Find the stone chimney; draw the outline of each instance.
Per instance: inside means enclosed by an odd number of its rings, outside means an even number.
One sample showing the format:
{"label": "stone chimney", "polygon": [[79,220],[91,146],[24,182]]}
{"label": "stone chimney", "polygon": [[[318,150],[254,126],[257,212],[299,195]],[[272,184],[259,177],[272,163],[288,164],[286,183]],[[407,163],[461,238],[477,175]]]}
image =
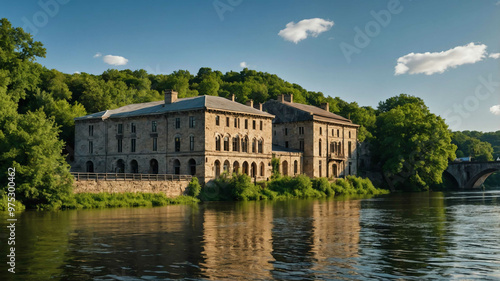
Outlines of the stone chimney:
{"label": "stone chimney", "polygon": [[246,104],[247,106],[252,107],[253,107],[253,100],[251,99],[247,101]]}
{"label": "stone chimney", "polygon": [[231,94],[231,101],[233,101],[234,103],[235,99],[235,94]]}
{"label": "stone chimney", "polygon": [[322,103],[321,106],[322,109],[329,112],[329,103]]}
{"label": "stone chimney", "polygon": [[282,103],[286,100],[284,100],[284,96],[285,95],[281,94],[277,96],[277,100],[278,102]]}
{"label": "stone chimney", "polygon": [[261,111],[263,110],[263,105],[264,104],[260,103],[257,105],[253,107]]}
{"label": "stone chimney", "polygon": [[178,93],[176,91],[170,90],[165,90],[165,104],[170,104],[175,103],[178,97]]}
{"label": "stone chimney", "polygon": [[288,102],[293,103],[293,94],[288,94],[290,95],[286,94],[288,95],[284,95],[284,100]]}

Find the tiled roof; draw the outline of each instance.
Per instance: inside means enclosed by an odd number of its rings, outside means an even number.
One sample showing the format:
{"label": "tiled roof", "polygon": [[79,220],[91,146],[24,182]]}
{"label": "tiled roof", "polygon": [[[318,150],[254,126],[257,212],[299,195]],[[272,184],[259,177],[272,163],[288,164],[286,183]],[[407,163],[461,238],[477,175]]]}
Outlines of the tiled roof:
{"label": "tiled roof", "polygon": [[274,117],[273,115],[222,97],[205,95],[196,97],[182,98],[178,99],[176,102],[169,104],[164,104],[164,101],[158,101],[128,105],[116,109],[99,112],[76,118],[75,120],[116,118],[139,116],[160,114],[164,113],[200,109],[211,109],[242,113],[267,117]]}
{"label": "tiled roof", "polygon": [[283,103],[287,105],[298,109],[304,111],[309,112],[310,114],[319,116],[324,117],[336,119],[340,121],[348,122],[352,122],[350,120],[339,115],[332,113],[321,108],[315,106],[302,104],[298,103],[293,103],[285,101]]}

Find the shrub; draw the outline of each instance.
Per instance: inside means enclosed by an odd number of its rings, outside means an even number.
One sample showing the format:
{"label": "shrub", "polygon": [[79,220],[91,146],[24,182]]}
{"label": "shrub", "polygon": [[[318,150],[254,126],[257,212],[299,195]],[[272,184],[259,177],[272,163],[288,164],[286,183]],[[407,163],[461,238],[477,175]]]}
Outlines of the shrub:
{"label": "shrub", "polygon": [[189,196],[196,197],[200,194],[201,190],[201,185],[200,185],[197,177],[193,177],[187,188],[187,193]]}

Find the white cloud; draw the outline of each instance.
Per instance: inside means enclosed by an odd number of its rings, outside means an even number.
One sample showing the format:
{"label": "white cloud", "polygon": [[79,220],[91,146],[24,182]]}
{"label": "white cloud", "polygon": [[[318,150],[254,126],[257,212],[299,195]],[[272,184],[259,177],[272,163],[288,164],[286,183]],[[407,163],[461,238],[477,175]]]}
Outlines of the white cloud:
{"label": "white cloud", "polygon": [[243,61],[243,62],[240,63],[240,67],[243,68],[247,68],[248,67],[247,63]]}
{"label": "white cloud", "polygon": [[78,71],[75,71],[74,74],[82,74]]}
{"label": "white cloud", "polygon": [[495,115],[500,115],[500,105],[495,105],[491,107],[490,108],[490,112]]}
{"label": "white cloud", "polygon": [[103,56],[103,61],[108,64],[113,65],[125,65],[128,63],[128,59],[125,58],[121,56],[108,55],[104,55],[106,56]]}
{"label": "white cloud", "polygon": [[500,57],[500,53],[491,53],[490,52],[489,57],[495,59],[499,59]]}
{"label": "white cloud", "polygon": [[291,22],[287,24],[285,29],[279,30],[281,31],[277,34],[286,40],[296,43],[296,44],[300,41],[305,39],[309,36],[317,37],[321,33],[329,30],[334,24],[334,22],[326,20],[319,18],[313,18],[311,19],[306,19],[302,20],[297,23]]}
{"label": "white cloud", "polygon": [[487,46],[483,44],[477,45],[470,43],[468,45],[460,46],[442,52],[410,53],[402,57],[398,58],[395,68],[395,75],[406,74],[404,73],[413,74],[423,73],[429,75],[436,73],[442,73],[449,68],[453,68],[465,64],[472,64],[482,60],[486,55],[486,50]]}
{"label": "white cloud", "polygon": [[98,52],[92,57],[96,58],[100,57],[103,55],[99,52]]}

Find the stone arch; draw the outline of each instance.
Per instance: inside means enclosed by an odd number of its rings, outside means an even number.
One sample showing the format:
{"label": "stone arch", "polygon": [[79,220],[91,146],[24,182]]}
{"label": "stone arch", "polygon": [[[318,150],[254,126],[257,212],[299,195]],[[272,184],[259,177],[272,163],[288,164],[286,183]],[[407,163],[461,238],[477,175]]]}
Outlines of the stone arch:
{"label": "stone arch", "polygon": [[86,164],[86,172],[89,173],[93,173],[94,171],[94,165],[92,161],[87,161]]}
{"label": "stone arch", "polygon": [[125,163],[123,159],[119,159],[118,161],[117,159],[116,167],[116,171],[114,172],[119,173],[124,173],[125,171]]}
{"label": "stone arch", "polygon": [[227,160],[225,160],[223,166],[223,172],[228,173],[230,172],[230,162]]}
{"label": "stone arch", "polygon": [[233,173],[239,174],[237,173],[239,173],[239,169],[240,169],[239,163],[238,161],[234,161],[233,166]]}
{"label": "stone arch", "polygon": [[173,164],[174,170],[174,174],[180,175],[178,174],[180,174],[180,170],[181,166],[180,161],[178,159],[174,159]]}
{"label": "stone arch", "polygon": [[215,171],[214,177],[216,178],[220,176],[221,170],[221,164],[219,160],[215,160],[214,165],[214,173]]}
{"label": "stone arch", "polygon": [[130,164],[130,168],[132,173],[138,173],[139,171],[138,163],[135,159],[131,161]]}
{"label": "stone arch", "polygon": [[335,162],[332,166],[332,174],[334,178],[337,178],[338,176],[338,166]]}
{"label": "stone arch", "polygon": [[248,172],[249,166],[248,162],[244,161],[242,167],[242,173],[248,175],[249,175],[249,170]]}
{"label": "stone arch", "polygon": [[465,189],[473,189],[480,188],[486,179],[488,177],[492,174],[496,172],[500,171],[500,169],[496,168],[488,168],[476,174],[471,176],[467,181],[465,185]]}
{"label": "stone arch", "polygon": [[257,153],[257,139],[255,138],[252,139],[251,152],[253,153]]}
{"label": "stone arch", "polygon": [[158,161],[156,159],[152,159],[150,160],[150,164],[149,173],[152,174],[158,174]]}
{"label": "stone arch", "polygon": [[263,177],[265,176],[265,165],[262,161],[260,164],[260,176]]}
{"label": "stone arch", "polygon": [[286,160],[282,162],[282,172],[283,176],[287,176],[288,174],[288,163]]}
{"label": "stone arch", "polygon": [[192,157],[188,162],[188,164],[190,175],[193,175],[193,177],[196,173],[196,162]]}
{"label": "stone arch", "polygon": [[251,165],[250,176],[253,178],[257,176],[257,164],[254,162],[253,161]]}
{"label": "stone arch", "polygon": [[221,151],[221,136],[218,134],[216,134],[215,137],[215,150],[217,151]]}

